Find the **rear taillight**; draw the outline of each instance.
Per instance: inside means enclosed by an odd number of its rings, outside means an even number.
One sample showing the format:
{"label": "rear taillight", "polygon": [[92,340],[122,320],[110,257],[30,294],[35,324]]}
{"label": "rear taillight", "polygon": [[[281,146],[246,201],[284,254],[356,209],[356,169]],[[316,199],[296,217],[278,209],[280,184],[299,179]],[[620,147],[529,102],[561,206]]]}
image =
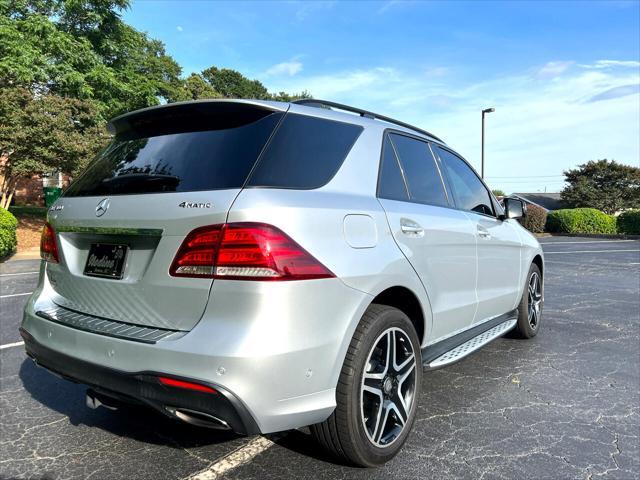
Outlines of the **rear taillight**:
{"label": "rear taillight", "polygon": [[59,259],[58,250],[55,233],[51,225],[47,222],[44,226],[41,234],[40,253],[41,258],[48,262],[53,263],[59,263]]}
{"label": "rear taillight", "polygon": [[264,281],[330,278],[335,276],[317,260],[283,232],[274,226],[258,223],[233,223],[197,228],[186,237],[177,254],[170,269],[170,275],[175,276],[245,280],[260,280]]}

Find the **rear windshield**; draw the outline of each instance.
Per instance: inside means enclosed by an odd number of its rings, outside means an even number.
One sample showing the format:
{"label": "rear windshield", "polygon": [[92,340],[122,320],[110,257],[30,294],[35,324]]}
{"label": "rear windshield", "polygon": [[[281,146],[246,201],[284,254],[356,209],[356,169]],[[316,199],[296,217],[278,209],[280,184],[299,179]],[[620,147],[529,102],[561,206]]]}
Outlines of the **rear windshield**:
{"label": "rear windshield", "polygon": [[[287,114],[281,123],[283,113],[269,113],[259,119],[251,118],[250,122],[233,128],[192,131],[196,125],[166,121],[136,125],[133,130],[118,135],[113,143],[94,160],[87,169],[64,193],[67,197],[195,191],[240,188],[247,182],[247,186],[296,189],[309,189],[321,187],[335,175],[362,130],[361,126],[294,114]],[[278,131],[268,141],[279,123]],[[150,132],[163,133],[148,137]]]}
{"label": "rear windshield", "polygon": [[65,193],[66,197],[171,192],[181,192],[237,188],[242,186],[268,139],[282,117],[282,113],[270,113],[260,118],[233,128],[175,133],[137,138],[128,135],[119,137],[99,155]]}

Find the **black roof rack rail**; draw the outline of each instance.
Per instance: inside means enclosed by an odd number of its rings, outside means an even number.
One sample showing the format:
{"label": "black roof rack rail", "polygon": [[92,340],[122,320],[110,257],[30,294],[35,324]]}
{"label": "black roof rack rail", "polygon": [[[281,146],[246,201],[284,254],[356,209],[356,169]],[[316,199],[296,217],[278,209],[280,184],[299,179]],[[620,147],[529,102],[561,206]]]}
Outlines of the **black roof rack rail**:
{"label": "black roof rack rail", "polygon": [[385,116],[361,109],[349,106],[335,102],[317,99],[300,99],[290,102],[299,105],[314,106],[322,108],[334,108],[358,114],[362,117],[381,120],[386,122],[404,127],[415,131],[433,138],[444,143],[440,138],[429,132],[404,122]]}

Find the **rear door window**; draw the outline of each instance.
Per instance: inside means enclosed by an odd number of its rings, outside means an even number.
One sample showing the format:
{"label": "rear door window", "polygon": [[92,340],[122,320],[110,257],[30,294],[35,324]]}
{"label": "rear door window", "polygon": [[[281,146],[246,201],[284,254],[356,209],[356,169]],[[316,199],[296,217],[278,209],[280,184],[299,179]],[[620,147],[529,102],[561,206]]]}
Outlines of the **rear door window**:
{"label": "rear door window", "polygon": [[286,115],[246,185],[254,187],[266,187],[296,189],[314,189],[325,185],[337,172],[362,130],[362,126],[291,113]]}
{"label": "rear door window", "polygon": [[378,191],[378,197],[387,199],[403,201],[408,201],[409,197],[399,164],[392,145],[387,135],[385,135],[383,146],[381,166],[380,169]]}
{"label": "rear door window", "polygon": [[449,151],[436,146],[437,153],[441,160],[448,179],[457,208],[482,214],[494,216],[493,205],[488,191],[477,175],[466,162],[456,155]]}
{"label": "rear door window", "polygon": [[448,202],[441,176],[428,144],[422,141],[406,136],[398,134],[389,134],[396,151],[404,172],[411,200],[416,202],[439,206],[448,206]]}
{"label": "rear door window", "polygon": [[260,117],[248,119],[249,124],[234,118],[233,128],[223,128],[201,131],[184,131],[184,123],[176,122],[175,128],[163,126],[162,135],[140,137],[131,132],[116,138],[90,165],[87,169],[64,193],[67,197],[170,192],[181,192],[241,188],[270,136],[282,117],[282,113],[266,113]]}

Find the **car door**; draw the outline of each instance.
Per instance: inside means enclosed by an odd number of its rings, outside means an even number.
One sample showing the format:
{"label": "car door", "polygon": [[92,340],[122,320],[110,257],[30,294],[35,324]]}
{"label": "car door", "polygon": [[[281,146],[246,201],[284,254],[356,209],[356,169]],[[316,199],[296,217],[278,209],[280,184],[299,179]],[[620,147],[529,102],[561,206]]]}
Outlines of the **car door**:
{"label": "car door", "polygon": [[461,158],[452,152],[440,146],[435,146],[449,190],[457,208],[465,211],[474,225],[477,237],[478,273],[476,286],[478,302],[474,323],[478,323],[495,316],[503,314],[515,308],[518,302],[521,261],[521,240],[511,220],[502,220],[498,218],[491,196],[487,188],[470,166]]}
{"label": "car door", "polygon": [[476,239],[475,226],[465,213],[451,208],[438,166],[427,142],[398,132],[385,135],[378,189],[379,200],[384,209],[395,240],[421,279],[431,303],[433,324],[429,337],[431,342],[461,330],[471,323],[476,309]]}

